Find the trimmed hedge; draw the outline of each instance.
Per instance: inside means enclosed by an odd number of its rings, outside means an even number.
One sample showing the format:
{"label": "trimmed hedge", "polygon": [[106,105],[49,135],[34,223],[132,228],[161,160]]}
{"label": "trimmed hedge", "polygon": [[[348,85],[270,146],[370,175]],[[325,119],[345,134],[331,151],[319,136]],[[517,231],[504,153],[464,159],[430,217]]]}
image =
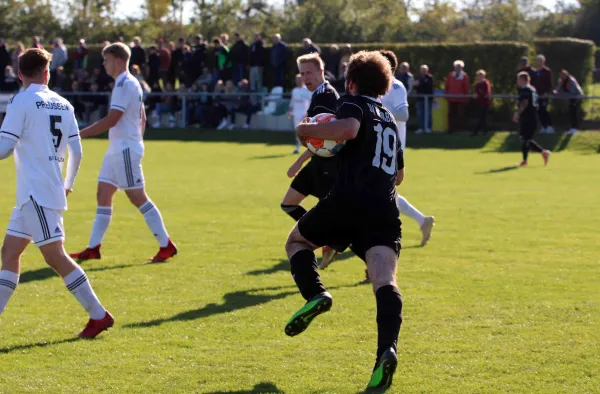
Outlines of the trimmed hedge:
{"label": "trimmed hedge", "polygon": [[[465,61],[465,70],[469,75],[472,83],[475,83],[475,72],[479,69],[485,69],[492,84],[494,93],[515,93],[515,78],[519,60],[523,56],[535,56],[535,53],[545,53],[548,65],[553,69],[556,78],[561,68],[567,68],[578,80],[584,89],[591,80],[591,73],[594,63],[594,44],[590,41],[566,38],[562,39],[537,39],[532,46],[517,42],[479,42],[467,44],[449,43],[386,43],[352,44],[353,53],[362,50],[390,49],[395,52],[400,62],[406,61],[410,64],[412,72],[417,74],[420,64],[427,64],[434,76],[434,83],[439,88],[443,88],[446,77],[453,68],[452,63],[458,59]],[[300,44],[290,44],[287,65],[287,88],[292,88],[297,69],[295,60],[303,48]],[[96,45],[88,47],[90,51],[88,63],[90,69],[101,64],[101,46]],[[265,71],[265,85],[271,86],[272,74]],[[320,44],[323,55],[326,56],[330,44]],[[268,71],[270,47],[267,46],[265,63]],[[208,67],[213,67],[213,58],[209,55]],[[342,49],[346,44],[337,44]],[[75,48],[69,47],[70,53]],[[69,62],[65,68],[70,69]]]}

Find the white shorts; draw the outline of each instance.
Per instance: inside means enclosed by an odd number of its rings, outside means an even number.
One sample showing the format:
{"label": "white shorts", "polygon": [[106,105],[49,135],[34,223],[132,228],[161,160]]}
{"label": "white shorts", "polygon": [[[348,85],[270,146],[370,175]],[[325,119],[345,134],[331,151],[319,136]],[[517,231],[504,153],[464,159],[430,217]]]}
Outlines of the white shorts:
{"label": "white shorts", "polygon": [[144,187],[144,179],[141,161],[144,156],[133,152],[128,148],[116,154],[107,153],[104,158],[98,179],[98,181],[110,184],[122,190],[138,189]]}
{"label": "white shorts", "polygon": [[58,210],[51,209],[40,206],[32,199],[20,208],[14,208],[11,218],[8,225],[7,235],[28,239],[33,241],[37,247],[59,241],[64,241],[65,237],[63,222],[63,212]]}

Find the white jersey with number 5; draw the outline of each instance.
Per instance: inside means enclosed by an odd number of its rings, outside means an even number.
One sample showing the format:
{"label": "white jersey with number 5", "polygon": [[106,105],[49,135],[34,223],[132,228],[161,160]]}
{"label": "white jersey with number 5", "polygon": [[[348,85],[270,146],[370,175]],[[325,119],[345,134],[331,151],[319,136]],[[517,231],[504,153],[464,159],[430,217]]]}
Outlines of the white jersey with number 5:
{"label": "white jersey with number 5", "polygon": [[143,155],[144,148],[142,130],[142,89],[138,80],[127,71],[118,76],[115,80],[115,86],[112,92],[110,108],[124,113],[118,123],[110,129],[109,134],[110,145],[108,153],[113,154],[119,153],[128,148],[139,155]]}
{"label": "white jersey with number 5", "polygon": [[0,129],[0,136],[12,139],[17,142],[14,152],[17,175],[17,202],[16,207],[19,209],[33,198],[40,206],[56,210],[67,210],[67,203],[61,170],[65,159],[67,146],[69,139],[80,138],[73,107],[67,100],[51,90],[45,85],[31,84],[25,91],[17,94],[9,102],[5,118]]}

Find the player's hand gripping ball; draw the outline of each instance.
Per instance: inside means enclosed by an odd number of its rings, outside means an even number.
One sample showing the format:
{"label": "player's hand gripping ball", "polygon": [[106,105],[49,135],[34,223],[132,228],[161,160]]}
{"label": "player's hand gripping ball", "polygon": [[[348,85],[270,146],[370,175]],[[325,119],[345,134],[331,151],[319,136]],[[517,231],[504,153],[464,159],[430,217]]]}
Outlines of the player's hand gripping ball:
{"label": "player's hand gripping ball", "polygon": [[[337,154],[342,148],[345,145],[346,141],[321,140],[317,138],[307,137],[304,142],[309,151],[318,156],[323,157],[331,157]],[[337,117],[333,114],[323,113],[308,119],[306,123],[327,123],[335,121]]]}

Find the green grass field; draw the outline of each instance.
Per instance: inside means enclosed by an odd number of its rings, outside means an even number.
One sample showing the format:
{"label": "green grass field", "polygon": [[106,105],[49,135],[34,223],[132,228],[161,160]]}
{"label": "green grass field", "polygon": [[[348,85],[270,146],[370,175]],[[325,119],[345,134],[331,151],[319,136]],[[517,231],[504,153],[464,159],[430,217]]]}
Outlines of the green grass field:
{"label": "green grass field", "polygon": [[[206,133],[197,138],[189,132],[171,132],[167,135],[178,141],[149,140],[144,164],[149,194],[161,210],[172,238],[177,242],[181,253],[169,264],[144,264],[158,247],[139,213],[121,193],[116,200],[113,221],[103,247],[104,259],[83,265],[99,297],[116,318],[115,327],[91,342],[73,339],[88,318],[55,274],[46,266],[34,245],[28,248],[22,262],[21,284],[0,320],[0,393],[359,393],[369,380],[376,345],[375,304],[370,286],[362,284],[364,263],[346,254],[321,275],[334,297],[334,307],[299,337],[287,338],[283,331],[285,322],[303,304],[289,272],[283,244],[294,222],[279,209],[280,199],[290,183],[284,174],[293,157],[290,133]],[[420,237],[417,225],[406,218],[398,278],[405,304],[399,351],[400,363],[391,393],[600,393],[600,248],[598,219],[600,215],[600,135],[593,133],[547,137],[541,141],[557,151],[546,169],[540,157],[532,156],[529,168],[513,168],[520,158],[516,137],[503,133],[485,137],[434,136],[410,137],[406,160],[407,178],[399,191],[424,212],[435,215],[438,222],[429,246],[417,247]],[[86,245],[95,211],[96,178],[108,141],[90,140],[84,142],[85,158],[65,219],[68,251],[75,251]],[[0,164],[0,222],[5,229],[14,201],[14,164],[8,159]]]}

